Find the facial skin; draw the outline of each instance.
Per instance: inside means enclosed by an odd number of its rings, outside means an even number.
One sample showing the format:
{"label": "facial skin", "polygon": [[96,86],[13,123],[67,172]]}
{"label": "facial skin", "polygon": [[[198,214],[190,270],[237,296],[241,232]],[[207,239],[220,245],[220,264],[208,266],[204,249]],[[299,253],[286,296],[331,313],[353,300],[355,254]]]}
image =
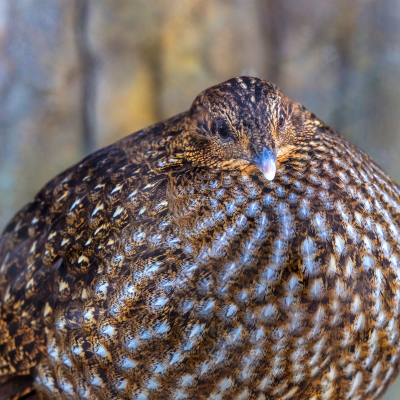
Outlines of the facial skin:
{"label": "facial skin", "polygon": [[285,97],[277,87],[271,83],[255,78],[241,77],[232,79],[216,86],[209,88],[197,96],[190,110],[189,119],[189,127],[184,144],[184,156],[193,166],[214,167],[228,169],[248,165],[253,165],[262,173],[267,180],[274,180],[278,164],[287,158],[305,138],[310,137],[321,123],[299,104]]}

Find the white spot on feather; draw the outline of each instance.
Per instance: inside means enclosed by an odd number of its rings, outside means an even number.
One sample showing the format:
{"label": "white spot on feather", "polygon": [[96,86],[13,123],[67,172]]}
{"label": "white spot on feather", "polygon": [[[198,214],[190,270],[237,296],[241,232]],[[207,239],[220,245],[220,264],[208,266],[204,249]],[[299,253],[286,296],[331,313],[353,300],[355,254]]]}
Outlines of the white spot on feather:
{"label": "white spot on feather", "polygon": [[116,193],[114,192],[120,191],[123,185],[117,185],[111,192],[111,194]]}
{"label": "white spot on feather", "polygon": [[340,255],[344,253],[345,249],[345,244],[343,238],[339,235],[335,235],[335,244],[336,252]]}
{"label": "white spot on feather", "polygon": [[124,211],[124,208],[120,206],[119,206],[113,215],[113,219],[114,218],[119,215]]}
{"label": "white spot on feather", "polygon": [[81,199],[77,199],[72,205],[69,211],[72,211],[79,203],[80,205]]}

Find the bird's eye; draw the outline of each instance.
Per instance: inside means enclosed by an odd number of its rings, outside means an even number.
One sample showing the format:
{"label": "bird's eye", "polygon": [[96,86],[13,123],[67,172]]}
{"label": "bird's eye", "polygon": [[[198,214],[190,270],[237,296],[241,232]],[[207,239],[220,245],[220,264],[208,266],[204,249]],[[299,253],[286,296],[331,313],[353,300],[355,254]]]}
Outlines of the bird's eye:
{"label": "bird's eye", "polygon": [[224,141],[228,140],[230,137],[230,132],[228,128],[227,128],[225,124],[221,123],[218,126],[217,131],[218,129],[218,133],[221,139]]}
{"label": "bird's eye", "polygon": [[286,119],[284,114],[282,113],[281,112],[279,119],[279,128],[281,128],[285,125],[285,121]]}

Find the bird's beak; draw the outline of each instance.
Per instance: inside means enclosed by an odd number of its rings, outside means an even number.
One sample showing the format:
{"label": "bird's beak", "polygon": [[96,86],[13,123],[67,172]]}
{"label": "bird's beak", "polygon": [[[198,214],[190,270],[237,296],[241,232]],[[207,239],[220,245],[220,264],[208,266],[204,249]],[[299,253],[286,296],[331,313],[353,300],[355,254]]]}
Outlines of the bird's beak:
{"label": "bird's beak", "polygon": [[272,153],[264,147],[261,153],[262,154],[257,153],[257,156],[253,161],[257,167],[263,174],[267,180],[271,181],[274,179],[276,172],[276,159]]}

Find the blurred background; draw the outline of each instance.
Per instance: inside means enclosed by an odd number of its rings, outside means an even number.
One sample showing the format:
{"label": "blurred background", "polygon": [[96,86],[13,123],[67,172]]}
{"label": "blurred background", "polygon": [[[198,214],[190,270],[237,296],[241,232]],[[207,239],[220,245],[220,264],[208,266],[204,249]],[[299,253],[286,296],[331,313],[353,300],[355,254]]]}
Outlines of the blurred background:
{"label": "blurred background", "polygon": [[[219,0],[211,1],[189,0],[0,0],[0,231],[18,209],[22,206],[52,177],[89,153],[139,129],[188,109],[196,94],[209,86],[238,75],[253,75],[276,82],[285,93],[301,103],[373,156],[394,179],[400,180],[400,0]],[[385,400],[400,400],[400,383],[386,395]]]}

